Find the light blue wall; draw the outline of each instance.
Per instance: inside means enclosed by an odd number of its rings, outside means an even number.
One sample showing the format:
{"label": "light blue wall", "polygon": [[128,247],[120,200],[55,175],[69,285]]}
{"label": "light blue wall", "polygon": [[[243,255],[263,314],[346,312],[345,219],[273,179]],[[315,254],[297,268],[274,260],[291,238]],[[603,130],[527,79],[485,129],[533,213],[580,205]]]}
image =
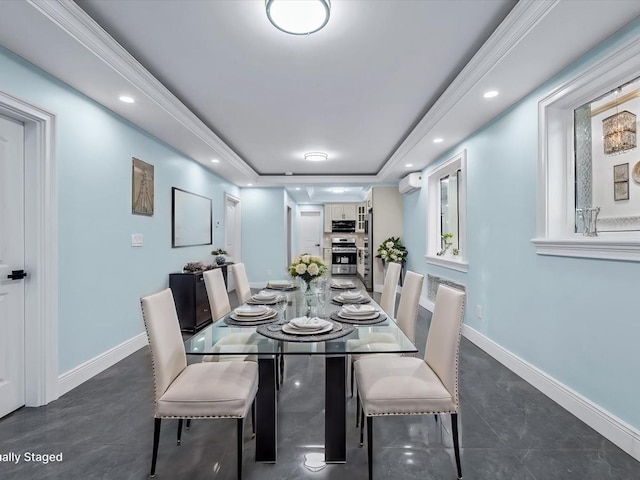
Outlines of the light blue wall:
{"label": "light blue wall", "polygon": [[[238,189],[74,90],[4,49],[0,47],[0,90],[56,114],[55,158],[57,163],[59,266],[58,284],[59,292],[59,374],[67,371],[144,331],[139,305],[139,297],[168,287],[168,273],[180,270],[188,261],[211,260],[212,245],[171,249],[171,187],[177,187],[212,198],[214,203],[214,220],[223,221],[223,198],[225,190],[238,196]],[[155,166],[155,212],[153,217],[131,215],[131,157],[135,157]],[[131,248],[132,233],[144,234],[144,247]],[[214,231],[214,244],[222,246],[224,231],[222,226]]]}
{"label": "light blue wall", "polygon": [[240,195],[242,206],[242,260],[245,266],[250,283],[265,282],[271,279],[281,279],[287,276],[286,253],[286,221],[285,192],[283,188],[255,188],[242,188]]}
{"label": "light blue wall", "polygon": [[[640,34],[639,22],[632,25],[524,99],[506,113],[439,159],[437,164],[463,149],[467,149],[467,210],[468,226],[467,231],[469,270],[466,274],[426,264],[426,181],[423,190],[404,197],[404,237],[410,253],[408,268],[452,279],[467,285],[468,295],[465,323],[633,426],[640,429],[640,409],[636,406],[640,395],[638,340],[640,333],[636,298],[640,268],[639,263],[543,256],[537,255],[530,240],[535,237],[536,216],[537,102],[584,65],[593,62],[623,38]],[[476,305],[483,305],[483,320],[476,317]]]}

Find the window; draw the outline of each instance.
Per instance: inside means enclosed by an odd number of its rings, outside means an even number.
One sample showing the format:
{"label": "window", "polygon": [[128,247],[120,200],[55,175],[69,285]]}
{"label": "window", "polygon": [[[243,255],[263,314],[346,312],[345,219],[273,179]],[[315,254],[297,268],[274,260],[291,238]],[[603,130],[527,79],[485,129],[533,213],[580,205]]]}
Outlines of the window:
{"label": "window", "polygon": [[433,169],[428,175],[428,198],[427,247],[426,261],[430,263],[465,272],[468,270],[465,247],[466,237],[466,150],[449,159]]}
{"label": "window", "polygon": [[640,43],[631,39],[618,47],[599,62],[580,72],[539,102],[539,134],[537,190],[537,238],[533,239],[537,254],[640,261],[640,197],[640,182],[633,181],[633,169],[637,162],[637,149],[629,153],[636,126],[633,116],[640,108],[640,103],[633,97],[640,87],[636,81],[640,67]]}

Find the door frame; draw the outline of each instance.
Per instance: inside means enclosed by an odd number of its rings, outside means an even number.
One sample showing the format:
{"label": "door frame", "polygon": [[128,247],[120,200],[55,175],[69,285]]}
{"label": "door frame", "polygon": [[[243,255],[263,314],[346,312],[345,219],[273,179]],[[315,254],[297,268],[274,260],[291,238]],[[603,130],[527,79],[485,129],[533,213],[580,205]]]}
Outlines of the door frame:
{"label": "door frame", "polygon": [[320,205],[319,207],[311,207],[303,209],[298,211],[298,226],[297,230],[298,238],[298,251],[301,247],[302,233],[302,223],[301,218],[304,213],[318,213],[320,220],[320,239],[319,255],[322,259],[323,255],[324,241],[324,232],[323,213],[323,209]]}
{"label": "door frame", "polygon": [[58,398],[58,247],[57,200],[55,150],[55,115],[43,109],[0,91],[0,114],[18,121],[24,124],[24,174],[25,192],[31,192],[25,198],[24,208],[25,222],[25,269],[29,275],[25,282],[25,339],[25,390],[25,406],[42,406]]}
{"label": "door frame", "polygon": [[[226,192],[224,194],[224,245],[228,244],[229,235],[233,234],[235,237],[236,252],[234,252],[233,261],[239,264],[242,260],[242,248],[241,241],[242,243],[241,210],[241,202],[240,198]],[[227,217],[227,205],[229,201],[235,204],[237,209],[236,217],[236,232],[229,232],[228,226],[229,224]]]}

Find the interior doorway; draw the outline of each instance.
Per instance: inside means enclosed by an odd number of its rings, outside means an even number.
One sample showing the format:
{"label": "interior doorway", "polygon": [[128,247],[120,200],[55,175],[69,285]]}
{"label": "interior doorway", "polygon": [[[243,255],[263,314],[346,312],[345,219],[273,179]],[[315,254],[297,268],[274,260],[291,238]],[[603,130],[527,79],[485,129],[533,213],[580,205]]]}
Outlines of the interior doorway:
{"label": "interior doorway", "polygon": [[299,236],[299,247],[300,253],[306,253],[317,256],[322,256],[321,253],[323,226],[321,213],[319,210],[315,211],[300,211]]}

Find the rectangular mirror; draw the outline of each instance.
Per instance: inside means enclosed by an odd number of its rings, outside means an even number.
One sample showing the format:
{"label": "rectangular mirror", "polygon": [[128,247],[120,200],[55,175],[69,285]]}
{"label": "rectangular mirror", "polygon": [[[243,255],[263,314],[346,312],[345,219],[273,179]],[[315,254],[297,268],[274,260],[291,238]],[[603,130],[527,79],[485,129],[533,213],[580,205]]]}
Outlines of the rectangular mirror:
{"label": "rectangular mirror", "polygon": [[181,247],[212,244],[212,199],[173,187],[172,190],[172,247]]}

